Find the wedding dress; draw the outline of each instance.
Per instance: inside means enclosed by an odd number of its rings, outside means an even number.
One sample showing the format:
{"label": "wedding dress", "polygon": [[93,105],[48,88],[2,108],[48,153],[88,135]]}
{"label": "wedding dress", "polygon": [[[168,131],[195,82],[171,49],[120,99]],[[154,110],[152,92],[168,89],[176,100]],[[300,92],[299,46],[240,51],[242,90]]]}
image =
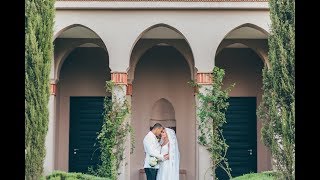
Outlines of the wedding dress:
{"label": "wedding dress", "polygon": [[166,160],[162,162],[160,162],[159,167],[159,169],[157,175],[157,180],[179,180],[179,170],[180,154],[179,152],[177,139],[174,130],[173,130],[169,128],[165,128],[169,141],[168,143],[161,147],[161,154],[164,155],[169,153],[169,160]]}

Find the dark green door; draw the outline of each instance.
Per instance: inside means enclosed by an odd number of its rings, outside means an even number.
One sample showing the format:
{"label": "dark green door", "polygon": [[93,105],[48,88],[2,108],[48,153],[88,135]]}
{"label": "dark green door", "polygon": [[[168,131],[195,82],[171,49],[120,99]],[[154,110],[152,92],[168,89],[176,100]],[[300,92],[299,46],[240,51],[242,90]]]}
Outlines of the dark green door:
{"label": "dark green door", "polygon": [[[229,103],[229,107],[226,114],[226,119],[227,123],[223,126],[223,134],[229,147],[226,157],[232,170],[231,172],[233,178],[247,173],[253,172],[257,172],[257,142],[256,119],[256,97],[230,97],[228,101]],[[227,175],[221,168],[217,168],[216,174],[219,180],[225,180],[229,179]]]}
{"label": "dark green door", "polygon": [[88,167],[95,167],[99,162],[99,158],[100,152],[97,145],[93,145],[98,142],[96,141],[97,133],[101,130],[103,115],[102,117],[103,109],[103,103],[104,97],[70,97],[70,124],[69,147],[69,172],[82,172],[84,173],[88,171]]}

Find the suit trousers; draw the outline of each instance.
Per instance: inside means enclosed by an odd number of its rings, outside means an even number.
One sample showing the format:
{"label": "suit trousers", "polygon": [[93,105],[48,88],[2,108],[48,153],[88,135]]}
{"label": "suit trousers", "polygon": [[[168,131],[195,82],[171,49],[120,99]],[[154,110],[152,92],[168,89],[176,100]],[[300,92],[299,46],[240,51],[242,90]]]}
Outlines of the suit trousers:
{"label": "suit trousers", "polygon": [[157,176],[158,169],[154,168],[145,168],[144,167],[147,178],[147,180],[156,180],[156,176]]}

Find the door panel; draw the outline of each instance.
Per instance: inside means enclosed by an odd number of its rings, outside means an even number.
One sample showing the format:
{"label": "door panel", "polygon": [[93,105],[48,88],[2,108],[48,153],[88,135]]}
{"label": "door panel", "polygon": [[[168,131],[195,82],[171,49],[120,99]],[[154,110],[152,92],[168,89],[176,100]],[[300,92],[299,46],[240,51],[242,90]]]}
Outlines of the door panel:
{"label": "door panel", "polygon": [[[256,116],[256,97],[231,97],[228,99],[229,105],[228,109],[226,113],[226,119],[227,123],[223,127],[223,134],[227,144],[229,145],[228,151],[226,156],[232,171],[231,170],[232,177],[236,177],[248,173],[253,172],[257,172],[257,147]],[[227,175],[221,168],[217,168],[216,173],[217,177],[221,180],[225,180],[229,179]]]}
{"label": "door panel", "polygon": [[99,162],[100,152],[98,148],[98,143],[96,139],[98,133],[101,129],[103,117],[103,105],[104,97],[70,97],[70,120],[69,153],[69,172],[80,172],[85,173],[88,171],[88,167],[93,166],[95,167]]}

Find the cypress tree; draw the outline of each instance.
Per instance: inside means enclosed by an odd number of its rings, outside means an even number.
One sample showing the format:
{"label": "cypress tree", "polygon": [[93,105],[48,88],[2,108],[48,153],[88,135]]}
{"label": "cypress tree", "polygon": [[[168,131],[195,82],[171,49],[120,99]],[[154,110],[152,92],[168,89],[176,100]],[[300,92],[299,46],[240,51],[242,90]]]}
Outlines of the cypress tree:
{"label": "cypress tree", "polygon": [[258,115],[262,121],[262,138],[265,145],[270,148],[272,155],[274,165],[281,175],[281,179],[295,179],[295,4],[294,0],[269,0],[271,24],[271,33],[268,39],[269,50],[268,55],[270,66],[263,69],[263,93],[262,102],[259,107],[258,111]]}
{"label": "cypress tree", "polygon": [[45,156],[45,138],[47,133],[49,116],[48,108],[49,96],[49,77],[51,62],[53,58],[53,37],[54,11],[54,0],[27,0],[25,3],[25,175],[26,179],[40,179],[43,171],[43,164]]}

